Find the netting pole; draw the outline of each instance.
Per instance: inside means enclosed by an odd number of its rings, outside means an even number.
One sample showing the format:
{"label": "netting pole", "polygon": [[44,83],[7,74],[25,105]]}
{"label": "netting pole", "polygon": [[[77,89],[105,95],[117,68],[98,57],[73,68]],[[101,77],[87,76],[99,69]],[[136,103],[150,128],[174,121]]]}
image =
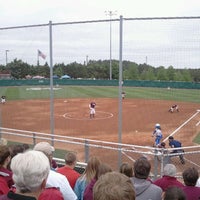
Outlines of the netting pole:
{"label": "netting pole", "polygon": [[49,21],[49,49],[50,53],[49,51],[50,59],[50,128],[52,139],[51,144],[52,142],[52,146],[54,146],[54,101],[53,84],[53,58],[52,41],[52,23],[53,22]]}
{"label": "netting pole", "polygon": [[122,35],[123,27],[123,18],[124,17],[120,16],[120,33],[119,56],[119,107],[118,124],[118,141],[119,145],[118,158],[118,168],[120,168],[122,161],[122,154],[121,145],[120,145],[122,142],[122,39],[123,33]]}

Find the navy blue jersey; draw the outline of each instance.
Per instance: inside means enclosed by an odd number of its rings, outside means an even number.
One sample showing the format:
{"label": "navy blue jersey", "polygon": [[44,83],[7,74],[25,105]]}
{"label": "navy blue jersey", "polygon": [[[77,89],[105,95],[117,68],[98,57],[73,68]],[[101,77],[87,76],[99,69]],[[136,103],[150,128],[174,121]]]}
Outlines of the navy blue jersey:
{"label": "navy blue jersey", "polygon": [[174,148],[178,148],[182,146],[181,144],[182,143],[176,140],[173,140],[169,142],[169,146]]}

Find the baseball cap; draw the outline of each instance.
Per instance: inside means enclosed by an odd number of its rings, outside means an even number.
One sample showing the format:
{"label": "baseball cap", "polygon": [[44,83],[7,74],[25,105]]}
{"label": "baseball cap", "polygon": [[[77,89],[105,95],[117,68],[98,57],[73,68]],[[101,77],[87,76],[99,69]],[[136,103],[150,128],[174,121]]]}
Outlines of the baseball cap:
{"label": "baseball cap", "polygon": [[167,146],[166,145],[166,143],[165,142],[161,142],[160,146],[161,145],[163,147]]}
{"label": "baseball cap", "polygon": [[47,155],[51,155],[55,150],[56,149],[47,142],[41,142],[37,143],[34,147],[33,150],[40,151],[46,154]]}
{"label": "baseball cap", "polygon": [[171,136],[167,139],[174,139],[173,136]]}

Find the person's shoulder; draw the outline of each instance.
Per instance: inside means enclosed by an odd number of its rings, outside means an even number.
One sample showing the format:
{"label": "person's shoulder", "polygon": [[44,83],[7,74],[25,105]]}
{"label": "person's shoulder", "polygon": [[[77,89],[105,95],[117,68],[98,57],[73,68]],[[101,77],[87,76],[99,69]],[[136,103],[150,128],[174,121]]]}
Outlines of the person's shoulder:
{"label": "person's shoulder", "polygon": [[62,182],[62,184],[68,183],[68,181],[66,177],[67,176],[65,176],[62,174],[53,170],[50,170],[49,177],[48,175],[47,183],[49,180],[49,182],[53,181],[51,182]]}
{"label": "person's shoulder", "polygon": [[59,167],[56,169],[56,173],[57,172],[65,171],[65,166],[61,167]]}
{"label": "person's shoulder", "polygon": [[164,175],[163,177],[157,179],[153,181],[153,184],[157,184],[156,185],[164,181],[165,177],[164,179]]}
{"label": "person's shoulder", "polygon": [[6,196],[8,195],[0,195],[0,200],[12,200]]}
{"label": "person's shoulder", "polygon": [[182,189],[185,193],[190,194],[196,194],[196,193],[200,194],[200,187],[190,186],[183,186]]}
{"label": "person's shoulder", "polygon": [[61,192],[60,191],[60,190],[54,187],[50,187],[52,188],[46,188],[40,195],[38,200],[47,200],[45,199],[52,200],[50,199],[55,200],[55,199],[58,200],[64,200],[64,199]]}
{"label": "person's shoulder", "polygon": [[162,194],[162,190],[161,187],[158,186],[153,183],[150,184],[150,189],[156,192],[161,192]]}
{"label": "person's shoulder", "polygon": [[86,183],[86,178],[83,174],[83,176],[81,176],[77,179],[76,184],[81,185]]}

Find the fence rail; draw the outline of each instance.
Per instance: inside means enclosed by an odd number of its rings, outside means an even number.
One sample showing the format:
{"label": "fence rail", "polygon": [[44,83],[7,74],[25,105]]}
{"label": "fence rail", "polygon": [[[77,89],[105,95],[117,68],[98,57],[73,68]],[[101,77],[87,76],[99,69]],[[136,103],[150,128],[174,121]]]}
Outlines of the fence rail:
{"label": "fence rail", "polygon": [[[38,142],[43,141],[52,142],[56,149],[62,149],[69,150],[78,151],[78,155],[84,152],[83,158],[83,162],[78,162],[76,167],[80,169],[84,169],[88,160],[90,155],[95,155],[101,158],[106,162],[108,162],[114,169],[118,169],[117,166],[117,158],[116,154],[120,152],[123,156],[123,162],[130,162],[134,163],[136,159],[142,156],[146,157],[150,161],[152,166],[151,173],[151,178],[155,179],[163,174],[164,165],[168,163],[172,163],[176,165],[177,169],[177,177],[182,177],[182,171],[187,167],[192,166],[200,168],[199,154],[200,156],[200,146],[190,146],[181,148],[182,152],[172,153],[173,148],[167,149],[162,149],[146,146],[142,146],[126,144],[122,144],[104,141],[85,139],[81,138],[64,136],[58,135],[53,135],[45,133],[41,133],[32,131],[19,130],[15,129],[0,127],[0,138],[3,138],[9,141],[28,143],[29,144],[34,145]],[[64,158],[54,158],[60,165],[64,165]],[[183,155],[186,164],[182,164],[180,159]],[[180,150],[177,147],[176,150]],[[64,145],[67,144],[67,146]]]}

